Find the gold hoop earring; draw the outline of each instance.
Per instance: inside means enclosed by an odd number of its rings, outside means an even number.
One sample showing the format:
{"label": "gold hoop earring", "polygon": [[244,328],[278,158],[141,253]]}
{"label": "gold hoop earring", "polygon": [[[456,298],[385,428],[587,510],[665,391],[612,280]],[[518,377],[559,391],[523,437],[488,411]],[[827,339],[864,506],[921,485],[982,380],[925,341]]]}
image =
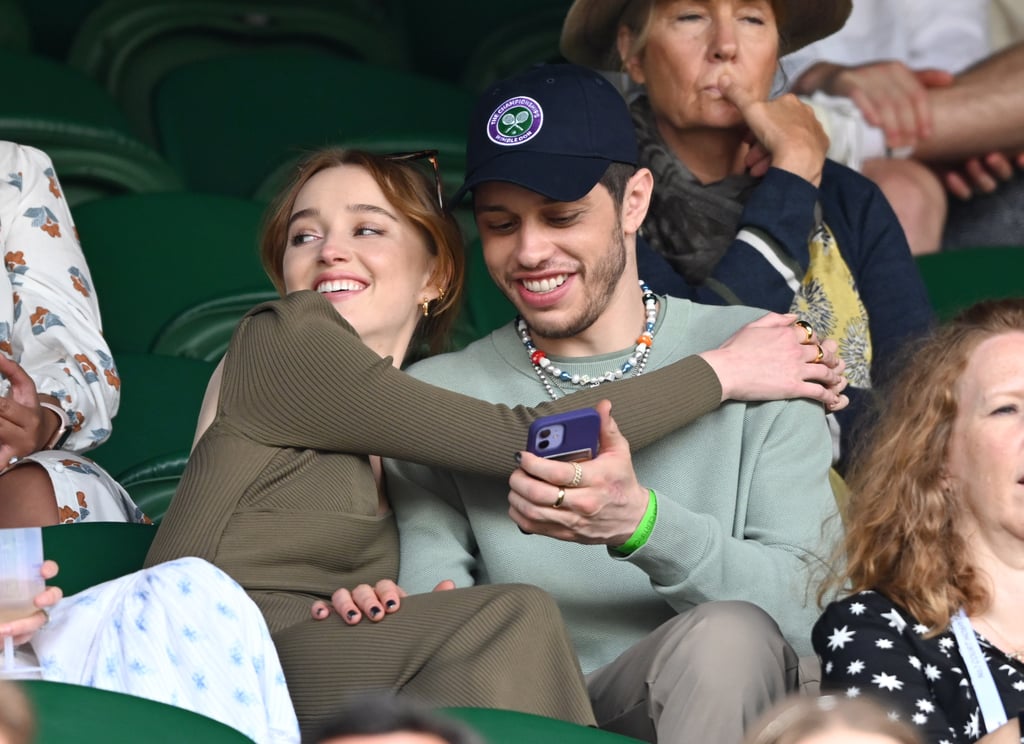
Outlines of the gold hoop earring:
{"label": "gold hoop earring", "polygon": [[424,299],[421,304],[422,312],[424,318],[429,317],[429,299]]}

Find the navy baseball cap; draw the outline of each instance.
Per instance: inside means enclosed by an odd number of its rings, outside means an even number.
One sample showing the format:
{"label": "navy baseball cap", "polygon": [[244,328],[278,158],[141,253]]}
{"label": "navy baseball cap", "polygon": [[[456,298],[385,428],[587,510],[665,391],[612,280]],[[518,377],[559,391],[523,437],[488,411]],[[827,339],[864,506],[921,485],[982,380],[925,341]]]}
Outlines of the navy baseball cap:
{"label": "navy baseball cap", "polygon": [[479,98],[471,116],[467,144],[466,179],[452,199],[451,206],[457,205],[469,190],[484,182],[499,181],[515,184],[558,201],[574,201],[586,195],[598,182],[611,163],[638,164],[638,149],[636,135],[627,104],[615,87],[599,73],[586,67],[569,64],[537,65],[518,75],[492,84]]}

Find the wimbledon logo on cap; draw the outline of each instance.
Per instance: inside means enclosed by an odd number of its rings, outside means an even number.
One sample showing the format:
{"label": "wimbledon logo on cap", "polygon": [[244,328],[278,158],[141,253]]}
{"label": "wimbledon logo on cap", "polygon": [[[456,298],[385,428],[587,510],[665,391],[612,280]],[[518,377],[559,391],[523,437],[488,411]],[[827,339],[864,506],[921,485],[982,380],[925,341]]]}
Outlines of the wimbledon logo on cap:
{"label": "wimbledon logo on cap", "polygon": [[527,97],[515,97],[507,100],[498,106],[489,118],[487,128],[488,137],[498,145],[509,146],[521,144],[531,139],[542,129],[544,113],[541,107],[534,99]]}

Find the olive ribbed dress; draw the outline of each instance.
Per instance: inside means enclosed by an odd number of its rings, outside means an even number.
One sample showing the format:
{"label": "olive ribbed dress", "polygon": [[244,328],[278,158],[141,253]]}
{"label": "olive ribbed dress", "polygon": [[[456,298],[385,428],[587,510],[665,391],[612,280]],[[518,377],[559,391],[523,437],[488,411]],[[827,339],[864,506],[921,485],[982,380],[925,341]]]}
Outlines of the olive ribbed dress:
{"label": "olive ribbed dress", "polygon": [[525,446],[528,425],[535,416],[592,405],[606,397],[612,400],[617,423],[635,450],[718,406],[721,390],[712,369],[697,356],[633,380],[608,385],[532,409],[489,404],[416,381],[367,348],[326,299],[305,290],[256,307],[240,322],[227,353],[216,418],[196,447],[146,560],[147,566],[186,555],[203,557],[236,578],[261,608],[276,643],[302,729],[307,734],[356,693],[385,690],[415,696],[433,705],[509,708],[589,724],[594,722],[575,656],[554,601],[539,588],[514,585],[480,586],[405,598],[399,611],[380,622],[348,626],[336,615],[322,621],[312,620],[310,604],[340,588],[398,578],[398,537],[392,513],[378,515],[378,491],[367,455],[374,454],[504,478],[515,468],[513,454]]}

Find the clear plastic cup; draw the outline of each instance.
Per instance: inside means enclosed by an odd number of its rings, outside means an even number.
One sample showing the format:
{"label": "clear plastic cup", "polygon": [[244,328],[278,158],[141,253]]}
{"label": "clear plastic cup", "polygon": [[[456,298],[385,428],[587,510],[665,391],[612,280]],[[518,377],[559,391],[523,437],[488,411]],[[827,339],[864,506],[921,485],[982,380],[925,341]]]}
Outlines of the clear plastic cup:
{"label": "clear plastic cup", "polygon": [[[42,533],[40,527],[0,529],[0,624],[30,616],[37,610],[32,600],[46,587],[41,572],[43,557]],[[3,663],[0,667],[0,677],[17,677],[38,673],[38,668],[18,665],[15,657],[12,638],[8,635],[4,640],[4,652]]]}

